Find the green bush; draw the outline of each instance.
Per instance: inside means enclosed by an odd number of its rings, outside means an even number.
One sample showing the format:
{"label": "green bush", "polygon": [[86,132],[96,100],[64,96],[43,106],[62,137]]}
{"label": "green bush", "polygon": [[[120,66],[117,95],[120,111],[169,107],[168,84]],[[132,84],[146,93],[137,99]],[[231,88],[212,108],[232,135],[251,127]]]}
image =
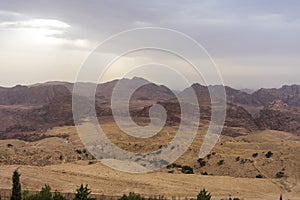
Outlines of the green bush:
{"label": "green bush", "polygon": [[201,171],[201,175],[207,175],[209,174],[205,171]]}
{"label": "green bush", "polygon": [[183,166],[182,169],[182,173],[187,174],[194,174],[193,169],[192,167],[188,166]]}
{"label": "green bush", "polygon": [[55,191],[55,193],[53,195],[52,200],[66,200],[66,198],[65,197],[61,195],[62,194],[57,191]]}
{"label": "green bush", "polygon": [[168,169],[173,168],[182,168],[182,166],[178,164],[174,163],[173,163],[169,165],[167,165],[167,167]]}
{"label": "green bush", "polygon": [[76,153],[81,154],[82,154],[82,150],[78,149],[76,149]]}
{"label": "green bush", "polygon": [[253,153],[252,156],[254,158],[256,158],[258,155],[258,153]]}
{"label": "green bush", "polygon": [[266,158],[268,158],[272,157],[273,153],[270,151],[268,151],[265,155]]}
{"label": "green bush", "polygon": [[224,164],[224,160],[219,160],[217,164],[219,165],[219,166]]}
{"label": "green bush", "polygon": [[210,200],[211,198],[211,194],[207,191],[204,189],[202,189],[197,196],[197,200]]}
{"label": "green bush", "polygon": [[264,178],[264,176],[260,174],[256,175],[256,178]]}
{"label": "green bush", "polygon": [[88,185],[84,186],[83,185],[82,183],[81,186],[76,189],[76,191],[75,196],[73,200],[95,200],[94,198],[90,198],[91,191],[92,190],[88,189]]}
{"label": "green bush", "polygon": [[204,167],[206,165],[206,161],[202,158],[200,158],[196,161],[200,164],[200,167]]}
{"label": "green bush", "polygon": [[119,200],[144,200],[146,199],[139,194],[135,194],[134,192],[130,192],[128,196],[124,194]]}
{"label": "green bush", "polygon": [[286,174],[282,171],[280,171],[276,173],[276,178],[283,178],[285,175]]}
{"label": "green bush", "polygon": [[[48,185],[44,185],[46,186],[42,187],[41,191],[36,194],[30,195],[28,195],[28,191],[24,191],[23,195],[23,199],[26,200],[53,200],[52,194],[51,191],[51,187]],[[60,200],[59,198],[58,200]]]}
{"label": "green bush", "polygon": [[44,200],[52,200],[52,198],[51,187],[49,185],[45,185],[37,195],[39,198],[37,199]]}

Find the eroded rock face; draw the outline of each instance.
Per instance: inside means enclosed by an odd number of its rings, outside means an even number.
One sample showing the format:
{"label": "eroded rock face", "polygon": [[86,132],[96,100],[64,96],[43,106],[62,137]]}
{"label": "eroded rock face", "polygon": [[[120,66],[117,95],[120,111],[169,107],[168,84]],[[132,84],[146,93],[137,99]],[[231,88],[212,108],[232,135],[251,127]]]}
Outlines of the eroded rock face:
{"label": "eroded rock face", "polygon": [[[72,111],[72,93],[73,83],[56,83],[56,82],[29,86],[18,86],[11,88],[4,88],[0,87],[0,138],[7,138],[13,137],[12,134],[18,135],[25,132],[40,132],[58,126],[65,126],[74,125]],[[229,87],[225,87],[227,98],[227,114],[223,134],[231,136],[237,136],[243,132],[246,133],[252,132],[258,129],[270,129],[286,131],[295,133],[299,133],[300,116],[296,106],[300,104],[300,86],[296,85],[284,86],[278,89],[261,89],[251,94],[238,90]],[[143,118],[143,122],[147,122],[148,115],[150,107],[157,102],[167,109],[167,126],[176,126],[181,122],[180,107],[178,102],[173,92],[168,88],[164,86],[160,86],[139,78],[132,79],[121,79],[121,84],[125,86],[125,92],[131,88],[138,84],[145,84],[134,92],[130,104],[130,112],[137,122],[139,117]],[[208,124],[211,116],[211,109],[209,91],[209,87],[214,87],[217,89],[222,86],[203,86],[199,84],[194,84],[177,95],[189,99],[191,90],[195,91],[200,107],[200,124]],[[112,91],[118,81],[116,80],[110,82],[99,84],[95,94],[96,100],[96,112],[98,117],[105,116],[112,116],[110,101]],[[256,114],[262,108],[262,104],[266,107],[254,118],[249,110],[254,109]],[[86,83],[82,85],[82,92],[91,86]]]}
{"label": "eroded rock face", "polygon": [[269,103],[264,109],[260,111],[259,117],[256,120],[256,121],[258,125],[261,129],[269,129],[283,131],[290,132],[298,134],[300,133],[300,113],[298,109],[296,108],[291,108],[285,103],[284,103],[280,100],[276,100],[276,101]]}
{"label": "eroded rock face", "polygon": [[41,85],[39,86],[30,87],[26,86],[16,86],[12,88],[1,88],[0,93],[0,105],[42,105],[48,103],[53,99],[60,96],[71,95],[71,93],[68,89],[68,88],[62,85],[55,85],[47,86]]}
{"label": "eroded rock face", "polygon": [[252,96],[258,100],[262,105],[266,106],[270,103],[277,100],[280,100],[288,105],[288,106],[293,107],[299,107],[300,105],[300,86],[298,85],[292,85],[290,86],[284,86],[278,89],[272,88],[274,89],[261,89],[253,93]]}

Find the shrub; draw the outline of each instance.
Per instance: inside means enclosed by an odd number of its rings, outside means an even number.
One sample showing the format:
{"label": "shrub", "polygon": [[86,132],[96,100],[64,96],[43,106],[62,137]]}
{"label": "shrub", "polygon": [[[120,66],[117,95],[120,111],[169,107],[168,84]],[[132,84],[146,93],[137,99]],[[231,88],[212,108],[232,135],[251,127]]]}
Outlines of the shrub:
{"label": "shrub", "polygon": [[205,171],[201,171],[201,175],[207,175],[209,174]]}
{"label": "shrub", "polygon": [[75,196],[73,200],[94,200],[96,199],[92,198],[89,197],[91,193],[91,191],[92,190],[88,189],[88,185],[84,186],[83,185],[82,183],[81,186],[76,189],[76,191]]}
{"label": "shrub", "polygon": [[76,149],[76,153],[81,154],[82,154],[82,151],[80,149]]}
{"label": "shrub", "polygon": [[146,199],[139,194],[136,194],[132,192],[130,192],[128,196],[124,194],[119,200],[144,200]]}
{"label": "shrub", "polygon": [[276,173],[276,178],[283,178],[285,175],[283,171],[280,171]]}
{"label": "shrub", "polygon": [[182,166],[178,164],[174,163],[173,163],[169,165],[168,164],[166,168],[170,169],[171,168],[182,168]]}
{"label": "shrub", "polygon": [[268,158],[272,157],[273,153],[270,151],[268,151],[265,155],[266,158]]}
{"label": "shrub", "polygon": [[252,156],[254,158],[256,158],[258,155],[258,153],[253,153]]}
{"label": "shrub", "polygon": [[219,166],[224,164],[224,160],[219,160],[217,164],[219,165]]}
{"label": "shrub", "polygon": [[239,157],[235,157],[237,158],[235,159],[237,162],[240,161],[240,156],[237,156]]}
{"label": "shrub", "polygon": [[182,169],[182,173],[187,174],[194,174],[193,169],[192,167],[188,166],[183,166]]}
{"label": "shrub", "polygon": [[20,175],[16,169],[13,173],[12,180],[13,184],[12,185],[12,191],[11,195],[10,200],[21,200],[21,188],[20,179]]}
{"label": "shrub", "polygon": [[200,167],[204,167],[206,165],[206,161],[202,158],[200,158],[196,161],[200,164]]}
{"label": "shrub", "polygon": [[22,193],[22,200],[27,200],[29,195],[29,191],[28,190],[24,190]]}
{"label": "shrub", "polygon": [[210,200],[211,198],[211,194],[207,191],[204,189],[202,189],[197,196],[197,200]]}
{"label": "shrub", "polygon": [[264,176],[260,174],[256,175],[256,178],[264,178]]}
{"label": "shrub", "polygon": [[65,200],[67,199],[63,196],[57,191],[55,191],[53,195],[51,192],[51,187],[48,185],[44,185],[46,186],[42,187],[41,191],[36,194],[30,195],[28,190],[25,190],[23,193],[23,200]]}
{"label": "shrub", "polygon": [[37,194],[39,200],[51,200],[52,198],[51,187],[48,185],[44,185],[46,186],[42,187],[41,191]]}
{"label": "shrub", "polygon": [[95,164],[97,162],[89,161],[88,164],[89,165]]}
{"label": "shrub", "polygon": [[7,148],[10,148],[14,146],[15,145],[9,144],[7,144]]}
{"label": "shrub", "polygon": [[65,197],[61,195],[62,194],[57,191],[55,191],[55,193],[53,195],[52,200],[66,200],[66,198]]}

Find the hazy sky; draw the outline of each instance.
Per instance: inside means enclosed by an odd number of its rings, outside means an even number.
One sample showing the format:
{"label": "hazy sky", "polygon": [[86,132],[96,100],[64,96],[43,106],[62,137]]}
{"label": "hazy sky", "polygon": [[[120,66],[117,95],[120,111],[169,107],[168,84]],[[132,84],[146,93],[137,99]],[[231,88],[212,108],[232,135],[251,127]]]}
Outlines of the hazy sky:
{"label": "hazy sky", "polygon": [[[101,42],[112,35],[131,28],[154,26],[163,27],[177,30],[190,36],[204,46],[211,55],[219,67],[225,84],[238,88],[279,87],[284,84],[300,84],[300,0],[253,0],[245,1],[235,0],[180,1],[174,0],[164,1],[118,0],[120,1],[109,0],[105,1],[101,0],[47,0],[35,1],[31,0],[21,1],[12,0],[6,1],[0,0],[0,86],[12,86],[18,84],[28,84],[53,80],[64,80],[73,82],[80,67],[92,50]],[[157,82],[166,83],[176,88],[176,80],[163,69],[160,74],[157,69],[146,78],[150,78]],[[110,78],[115,78],[113,72]]]}

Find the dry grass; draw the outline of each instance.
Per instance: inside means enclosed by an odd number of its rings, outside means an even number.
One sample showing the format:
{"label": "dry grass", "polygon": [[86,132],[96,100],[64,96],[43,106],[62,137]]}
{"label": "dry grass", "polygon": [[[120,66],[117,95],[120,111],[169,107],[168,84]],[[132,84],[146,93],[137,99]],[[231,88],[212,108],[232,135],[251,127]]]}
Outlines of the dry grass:
{"label": "dry grass", "polygon": [[[94,193],[113,195],[121,195],[133,191],[147,196],[156,195],[163,195],[170,198],[171,196],[190,197],[195,197],[201,188],[206,188],[211,192],[215,199],[229,197],[229,195],[240,197],[247,199],[277,199],[281,191],[279,187],[270,180],[264,179],[237,178],[217,176],[185,175],[183,174],[170,174],[162,172],[158,172],[145,174],[131,174],[115,171],[99,163],[90,165],[85,161],[80,162],[42,167],[26,166],[0,166],[1,173],[0,182],[0,188],[9,188],[11,183],[10,177],[14,169],[18,168],[22,175],[21,180],[23,187],[32,190],[42,187],[45,183],[50,184],[52,188],[64,192],[73,192],[76,187],[82,183],[89,184]],[[285,198],[293,199],[297,199],[297,194],[293,192],[288,193],[284,193]]]}
{"label": "dry grass", "polygon": [[[35,142],[25,142],[17,140],[10,140],[0,141],[0,159],[17,159],[24,160],[28,159],[30,164],[31,160],[47,163],[49,155],[51,165],[42,167],[25,165],[1,165],[0,188],[11,188],[10,177],[14,169],[21,168],[23,188],[37,190],[46,183],[51,185],[55,189],[65,192],[72,192],[80,183],[86,183],[90,185],[94,192],[110,195],[119,195],[133,191],[149,196],[156,195],[191,197],[195,197],[198,191],[204,187],[210,191],[216,199],[224,198],[230,195],[247,199],[277,199],[280,193],[284,194],[285,198],[296,199],[300,194],[300,162],[298,158],[300,154],[300,140],[298,136],[289,133],[274,131],[262,131],[234,138],[222,136],[211,152],[210,158],[205,158],[206,166],[200,167],[197,162],[199,150],[207,127],[200,129],[193,143],[183,156],[176,161],[177,164],[193,166],[196,175],[185,175],[175,170],[174,174],[167,173],[168,169],[164,169],[158,172],[145,174],[130,174],[116,171],[108,168],[100,163],[88,165],[88,161],[72,162],[71,158],[78,159],[78,155],[75,150],[84,148],[74,127],[59,127],[48,131],[44,134],[55,136]],[[102,127],[112,141],[120,147],[132,151],[145,152],[159,149],[161,144],[166,144],[174,137],[177,127],[167,127],[158,135],[146,140],[133,138],[120,131],[112,121],[106,120]],[[283,170],[286,177],[279,179],[275,178],[276,173]],[[274,155],[270,158],[266,158],[264,154],[271,150]],[[69,135],[68,140],[56,137],[63,134]],[[258,173],[266,177],[262,179],[254,178]],[[64,160],[56,159],[59,154],[64,154]],[[209,176],[199,175],[204,171],[208,172]],[[7,143],[13,144],[14,148],[7,148]],[[224,160],[224,164],[218,165],[219,160]],[[22,155],[24,150],[31,154]],[[252,157],[254,153],[258,153],[257,157]],[[239,157],[239,162],[235,159]]]}

